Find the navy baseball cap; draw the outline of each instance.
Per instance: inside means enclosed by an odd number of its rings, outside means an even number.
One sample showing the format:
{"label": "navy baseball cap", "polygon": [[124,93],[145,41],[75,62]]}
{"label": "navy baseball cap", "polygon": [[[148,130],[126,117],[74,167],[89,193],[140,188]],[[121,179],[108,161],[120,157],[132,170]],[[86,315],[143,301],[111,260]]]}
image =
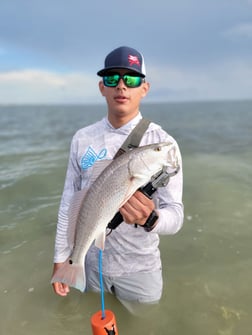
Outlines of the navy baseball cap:
{"label": "navy baseball cap", "polygon": [[115,49],[107,55],[105,59],[104,68],[97,72],[97,75],[101,76],[105,76],[108,72],[109,71],[115,69],[127,69],[137,73],[138,74],[142,77],[146,76],[144,59],[142,54],[136,50],[132,48],[126,46],[122,46],[116,49]]}

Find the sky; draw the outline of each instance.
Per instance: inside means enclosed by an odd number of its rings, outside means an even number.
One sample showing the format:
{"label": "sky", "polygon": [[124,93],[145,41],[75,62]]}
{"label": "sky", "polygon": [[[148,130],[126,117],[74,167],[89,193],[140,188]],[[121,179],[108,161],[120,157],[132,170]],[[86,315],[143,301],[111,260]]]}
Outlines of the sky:
{"label": "sky", "polygon": [[99,78],[96,74],[103,66],[106,55],[115,48],[124,45],[132,47],[143,53],[145,59],[147,78],[151,86],[150,92],[146,98],[146,102],[168,102],[243,99],[252,99],[252,0],[129,0],[122,2],[111,0],[42,0],[1,0],[0,5],[0,104],[63,104],[102,103],[104,99],[98,89]]}

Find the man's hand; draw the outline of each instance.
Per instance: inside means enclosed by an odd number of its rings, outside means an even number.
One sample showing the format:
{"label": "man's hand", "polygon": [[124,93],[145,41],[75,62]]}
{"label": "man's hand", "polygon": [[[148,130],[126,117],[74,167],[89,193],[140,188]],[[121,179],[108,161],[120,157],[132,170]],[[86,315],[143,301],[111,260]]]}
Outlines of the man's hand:
{"label": "man's hand", "polygon": [[142,192],[138,191],[136,191],[130,199],[125,203],[123,207],[120,208],[120,212],[122,215],[125,222],[130,224],[134,224],[136,223],[143,226],[151,213],[155,208],[155,205],[152,199],[150,199],[143,194]]}
{"label": "man's hand", "polygon": [[[66,296],[70,291],[69,286],[66,284],[59,282],[56,282],[52,283],[53,288],[55,293],[61,296]],[[55,272],[65,263],[55,263],[54,265],[52,277],[55,273]]]}

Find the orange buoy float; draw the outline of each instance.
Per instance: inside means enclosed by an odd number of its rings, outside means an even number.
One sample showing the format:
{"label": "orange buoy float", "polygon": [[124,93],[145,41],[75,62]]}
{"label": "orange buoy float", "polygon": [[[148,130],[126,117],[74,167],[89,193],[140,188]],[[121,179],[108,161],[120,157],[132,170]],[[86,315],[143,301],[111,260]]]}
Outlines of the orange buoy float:
{"label": "orange buoy float", "polygon": [[93,335],[118,335],[118,332],[116,323],[115,316],[112,311],[108,310],[105,310],[105,317],[103,317],[103,312],[101,311],[96,312],[91,318],[91,325],[93,333]]}

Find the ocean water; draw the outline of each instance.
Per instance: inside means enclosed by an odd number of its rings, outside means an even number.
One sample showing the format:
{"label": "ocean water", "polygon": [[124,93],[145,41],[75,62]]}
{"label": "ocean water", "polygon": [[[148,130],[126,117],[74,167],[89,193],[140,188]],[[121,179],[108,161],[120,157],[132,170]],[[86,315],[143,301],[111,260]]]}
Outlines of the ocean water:
{"label": "ocean water", "polygon": [[[183,156],[185,221],[182,231],[173,236],[162,236],[160,244],[163,265],[164,291],[159,307],[148,318],[131,316],[112,295],[105,295],[105,307],[114,312],[120,335],[138,334],[153,335],[250,335],[252,326],[252,306],[251,289],[252,267],[251,239],[252,233],[252,101],[222,102],[147,104],[141,107],[142,114],[158,123],[178,141]],[[82,294],[73,288],[68,298],[57,297],[53,292],[50,283],[57,215],[65,174],[71,138],[76,130],[101,118],[106,112],[105,106],[0,106],[0,267],[1,271],[0,292],[0,334],[5,335],[64,335],[91,334],[90,317],[100,309],[100,295],[92,293]]]}

